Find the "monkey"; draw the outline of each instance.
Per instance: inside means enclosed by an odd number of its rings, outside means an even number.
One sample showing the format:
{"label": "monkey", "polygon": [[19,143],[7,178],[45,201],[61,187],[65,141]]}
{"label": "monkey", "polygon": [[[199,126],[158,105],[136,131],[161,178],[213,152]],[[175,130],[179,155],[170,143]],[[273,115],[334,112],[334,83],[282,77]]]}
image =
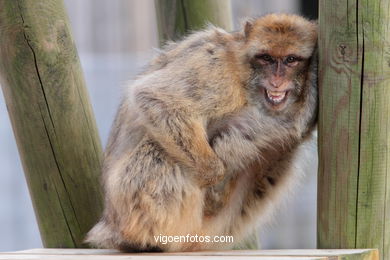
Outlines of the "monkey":
{"label": "monkey", "polygon": [[[241,241],[271,214],[273,206],[285,196],[297,181],[294,166],[298,151],[310,137],[316,126],[318,101],[316,48],[317,44],[317,23],[294,14],[270,14],[265,16],[248,20],[240,31],[231,32],[212,26],[205,30],[193,33],[181,41],[168,44],[126,88],[114,122],[105,151],[102,172],[105,196],[105,207],[101,219],[87,234],[86,242],[98,248],[114,248],[126,252],[161,252],[190,251],[231,248]],[[234,243],[229,244],[221,243],[181,242],[164,244],[156,240],[155,236],[185,236],[189,234],[201,236],[230,235],[234,236]]]}

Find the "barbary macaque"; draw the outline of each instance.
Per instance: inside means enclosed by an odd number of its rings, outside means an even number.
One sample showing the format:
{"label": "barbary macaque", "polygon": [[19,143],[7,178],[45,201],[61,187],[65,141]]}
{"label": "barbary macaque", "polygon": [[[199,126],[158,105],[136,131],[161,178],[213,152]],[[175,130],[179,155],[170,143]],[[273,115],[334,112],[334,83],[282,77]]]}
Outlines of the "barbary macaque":
{"label": "barbary macaque", "polygon": [[103,168],[103,180],[105,191],[105,209],[101,220],[88,234],[86,241],[99,248],[116,248],[123,251],[187,251],[229,248],[235,244],[191,242],[163,243],[156,241],[155,236],[184,236],[188,235],[209,236],[232,235],[236,244],[242,241],[266,217],[281,198],[287,195],[292,184],[296,182],[293,165],[298,149],[310,136],[315,127],[317,114],[317,66],[316,62],[317,24],[296,15],[280,14],[271,14],[246,22],[243,31],[230,33],[215,27],[190,35],[181,42],[169,44],[128,87],[116,117],[106,149]]}

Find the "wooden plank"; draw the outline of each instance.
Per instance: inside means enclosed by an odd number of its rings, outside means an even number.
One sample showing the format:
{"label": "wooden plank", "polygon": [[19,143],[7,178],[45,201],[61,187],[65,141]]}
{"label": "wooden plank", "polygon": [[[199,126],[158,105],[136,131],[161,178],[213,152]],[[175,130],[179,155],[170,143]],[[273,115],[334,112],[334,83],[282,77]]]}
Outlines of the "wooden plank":
{"label": "wooden plank", "polygon": [[38,248],[34,249],[31,249],[18,251],[10,252],[0,252],[0,255],[5,254],[18,254],[23,255],[21,254],[42,255],[46,255],[44,254],[53,255],[57,254],[60,255],[114,255],[119,254],[121,253],[117,250],[113,249],[84,249],[65,248],[67,249],[59,248]]}
{"label": "wooden plank", "polygon": [[196,257],[215,257],[256,257],[256,259],[265,259],[272,257],[271,259],[295,259],[306,258],[310,259],[314,257],[314,259],[330,259],[334,260],[338,259],[349,260],[378,260],[378,250],[374,249],[353,249],[347,250],[343,249],[323,250],[254,250],[237,250],[215,251],[186,252],[168,253],[123,254],[115,250],[99,249],[32,249],[21,251],[4,253],[0,253],[0,260],[3,255],[8,257],[13,255],[24,256],[35,256],[40,257],[48,255],[53,256],[88,256],[86,257],[95,256],[101,257],[108,256],[115,260],[117,257],[130,256],[136,256],[169,257]]}
{"label": "wooden plank", "polygon": [[[85,259],[108,260],[120,260],[124,259],[145,260],[161,259],[164,260],[174,259],[179,260],[183,259],[188,260],[199,260],[203,259],[222,260],[226,259],[230,260],[243,260],[254,259],[250,256],[199,256],[177,255],[160,255],[156,254],[152,255],[130,254],[123,254],[121,255],[59,255],[0,255],[0,260],[11,260],[18,259],[22,260],[27,259],[44,260],[48,259],[59,260],[81,260]],[[327,257],[309,256],[256,256],[255,260],[256,259],[261,260],[331,260]]]}
{"label": "wooden plank", "polygon": [[390,186],[390,27],[390,0],[363,0],[341,1],[331,0],[329,1],[320,1],[319,66],[320,98],[319,129],[319,158],[318,207],[318,247],[323,248],[379,248],[381,259],[390,259]]}
{"label": "wooden plank", "polygon": [[62,0],[20,0],[14,1],[0,0],[0,78],[2,87],[34,207],[43,243],[47,247],[82,247],[85,234],[97,220],[102,208],[102,196],[99,183],[101,153],[101,145],[83,77],[79,60]]}
{"label": "wooden plank", "polygon": [[[56,255],[3,255],[5,256],[0,255],[0,260],[25,260],[29,259],[33,260],[44,260],[48,259],[63,260],[87,260],[91,259],[98,260],[123,260],[127,259],[138,260],[152,260],[156,259],[167,260],[173,259],[178,260],[200,260],[204,259],[217,260],[244,260],[253,259],[253,257],[247,256],[161,256],[157,255],[153,256],[139,255],[127,255],[113,256],[105,255],[107,256],[95,255],[82,255],[84,256],[76,255],[72,256]],[[261,260],[331,260],[326,257],[304,257],[275,256],[258,256],[254,259]]]}
{"label": "wooden plank", "polygon": [[292,250],[290,249],[288,250],[239,250],[229,251],[207,252],[202,252],[180,253],[175,253],[173,254],[200,255],[222,255],[230,256],[235,255],[258,256],[284,256],[295,257],[299,256],[301,257],[308,256],[325,257],[336,260],[336,259],[349,260],[378,260],[378,250],[374,249],[348,249],[350,250],[343,249],[321,250],[315,249],[307,250],[309,249],[302,250],[296,249]]}

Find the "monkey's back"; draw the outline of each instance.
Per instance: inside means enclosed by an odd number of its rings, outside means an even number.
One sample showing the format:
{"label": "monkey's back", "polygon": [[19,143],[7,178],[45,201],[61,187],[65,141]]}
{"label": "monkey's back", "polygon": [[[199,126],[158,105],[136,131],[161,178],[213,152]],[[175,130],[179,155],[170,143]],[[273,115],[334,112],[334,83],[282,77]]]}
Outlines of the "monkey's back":
{"label": "monkey's back", "polygon": [[[241,92],[235,69],[230,67],[233,57],[229,54],[227,46],[232,39],[231,35],[219,29],[214,28],[192,35],[180,43],[172,43],[152,61],[144,73],[140,74],[125,90],[125,95],[116,116],[104,155],[103,180],[105,191],[105,211],[102,219],[90,233],[87,240],[100,247],[131,248],[147,248],[154,244],[154,235],[184,235],[202,232],[204,190],[192,179],[191,170],[168,154],[145,125],[151,123],[149,118],[144,117],[140,108],[140,100],[137,100],[137,93],[150,91],[158,99],[162,99],[174,114],[174,109],[187,110],[188,114],[205,118],[203,124],[208,125],[208,114],[223,114],[233,111],[246,102]],[[169,250],[183,250],[183,244],[169,247]],[[215,101],[215,106],[210,107],[209,103]],[[194,245],[188,245],[189,250]]]}

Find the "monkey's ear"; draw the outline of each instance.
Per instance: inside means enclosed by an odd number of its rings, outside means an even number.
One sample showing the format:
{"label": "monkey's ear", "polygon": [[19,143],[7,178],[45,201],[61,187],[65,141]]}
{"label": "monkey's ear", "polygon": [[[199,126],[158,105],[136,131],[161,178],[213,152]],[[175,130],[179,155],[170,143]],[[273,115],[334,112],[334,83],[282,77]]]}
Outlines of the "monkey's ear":
{"label": "monkey's ear", "polygon": [[246,38],[248,38],[251,31],[252,31],[253,27],[253,23],[250,21],[246,21],[244,28],[245,39]]}

